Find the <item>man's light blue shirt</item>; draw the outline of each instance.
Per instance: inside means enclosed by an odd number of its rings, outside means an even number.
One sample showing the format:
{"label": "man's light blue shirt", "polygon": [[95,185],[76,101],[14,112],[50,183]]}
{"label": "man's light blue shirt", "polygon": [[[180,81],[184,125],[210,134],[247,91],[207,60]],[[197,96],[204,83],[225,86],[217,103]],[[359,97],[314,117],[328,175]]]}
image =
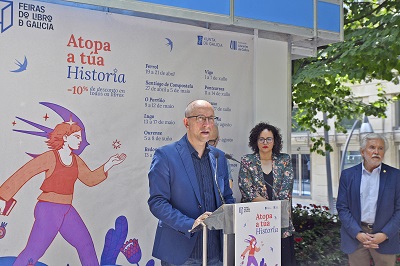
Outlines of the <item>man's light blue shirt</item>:
{"label": "man's light blue shirt", "polygon": [[360,190],[361,214],[361,221],[367,223],[373,224],[375,220],[377,204],[378,197],[379,191],[379,182],[381,167],[381,165],[373,170],[371,173],[366,170],[363,163],[362,165],[362,172]]}

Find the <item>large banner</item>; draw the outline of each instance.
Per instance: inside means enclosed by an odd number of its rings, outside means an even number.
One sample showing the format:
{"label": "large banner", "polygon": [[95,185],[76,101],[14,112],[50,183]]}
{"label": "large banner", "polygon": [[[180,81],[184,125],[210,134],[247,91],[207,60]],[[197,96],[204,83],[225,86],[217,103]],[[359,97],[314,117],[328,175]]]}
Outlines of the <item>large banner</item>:
{"label": "large banner", "polygon": [[[0,159],[0,209],[6,216],[0,214],[0,265],[11,265],[17,259],[25,265],[32,265],[38,259],[37,265],[82,265],[90,265],[96,260],[102,265],[160,264],[151,254],[157,221],[148,210],[148,183],[147,174],[154,150],[161,146],[180,139],[186,132],[182,122],[186,105],[194,99],[204,99],[211,102],[219,119],[220,142],[218,147],[237,158],[248,152],[248,130],[253,124],[253,37],[230,32],[214,31],[192,26],[35,1],[0,1],[0,109],[1,146]],[[234,197],[240,199],[237,187],[238,164],[233,163]],[[73,133],[65,131],[64,124],[74,125]]]}

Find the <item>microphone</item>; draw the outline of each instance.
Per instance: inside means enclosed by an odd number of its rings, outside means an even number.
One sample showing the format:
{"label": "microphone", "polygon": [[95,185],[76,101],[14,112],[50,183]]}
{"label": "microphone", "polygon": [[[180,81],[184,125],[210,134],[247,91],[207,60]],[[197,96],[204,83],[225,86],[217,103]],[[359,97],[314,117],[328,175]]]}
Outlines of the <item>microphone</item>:
{"label": "microphone", "polygon": [[234,158],[229,154],[225,153],[225,158],[227,158],[227,159],[235,161],[239,163],[240,164],[242,163],[240,162]]}
{"label": "microphone", "polygon": [[220,198],[223,204],[225,204],[225,201],[221,192],[220,188],[218,184],[217,178],[218,168],[218,163],[219,153],[217,152],[215,153],[214,154],[216,161],[216,166],[215,173],[214,177],[215,181],[218,191]]}
{"label": "microphone", "polygon": [[[229,154],[225,153],[225,158],[229,159],[227,160],[232,160],[240,164],[240,166],[242,166],[250,172],[250,175],[252,175],[252,173],[251,169],[247,166],[245,165],[241,162],[234,158]],[[272,193],[273,192],[275,197],[276,197],[275,195],[273,186],[264,180],[264,182],[272,189]]]}

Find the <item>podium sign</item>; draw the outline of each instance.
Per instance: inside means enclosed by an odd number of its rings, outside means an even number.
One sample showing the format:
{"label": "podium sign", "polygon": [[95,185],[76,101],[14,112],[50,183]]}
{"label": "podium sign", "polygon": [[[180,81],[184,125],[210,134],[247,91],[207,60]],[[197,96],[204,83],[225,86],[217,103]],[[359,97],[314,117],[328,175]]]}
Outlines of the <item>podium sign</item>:
{"label": "podium sign", "polygon": [[283,200],[281,201],[269,201],[234,204],[225,204],[221,206],[215,211],[208,218],[204,220],[204,225],[200,225],[192,231],[204,229],[203,232],[203,266],[207,265],[207,235],[207,230],[222,230],[224,235],[223,260],[224,266],[243,265],[272,265],[276,266],[281,265],[281,228],[285,228],[289,226],[289,222],[291,207],[289,200]]}
{"label": "podium sign", "polygon": [[235,216],[234,220],[235,230],[235,257],[236,265],[281,265],[281,201],[269,201],[265,202],[258,202],[235,204]]}

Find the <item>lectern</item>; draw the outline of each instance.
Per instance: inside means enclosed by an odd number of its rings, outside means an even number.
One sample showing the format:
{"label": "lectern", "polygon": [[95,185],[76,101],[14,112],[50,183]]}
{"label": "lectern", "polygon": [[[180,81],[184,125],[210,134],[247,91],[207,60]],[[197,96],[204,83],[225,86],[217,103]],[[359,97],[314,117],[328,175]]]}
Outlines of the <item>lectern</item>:
{"label": "lectern", "polygon": [[[215,211],[208,218],[204,220],[203,229],[203,266],[207,266],[207,230],[222,230],[224,241],[223,252],[224,266],[231,266],[235,265],[235,260],[243,260],[248,259],[261,261],[264,260],[267,265],[281,265],[281,254],[280,250],[281,240],[281,228],[289,227],[289,220],[291,209],[290,202],[286,200],[282,201],[272,201],[245,203],[229,204],[224,204]],[[250,258],[248,252],[251,248],[254,255]]]}

